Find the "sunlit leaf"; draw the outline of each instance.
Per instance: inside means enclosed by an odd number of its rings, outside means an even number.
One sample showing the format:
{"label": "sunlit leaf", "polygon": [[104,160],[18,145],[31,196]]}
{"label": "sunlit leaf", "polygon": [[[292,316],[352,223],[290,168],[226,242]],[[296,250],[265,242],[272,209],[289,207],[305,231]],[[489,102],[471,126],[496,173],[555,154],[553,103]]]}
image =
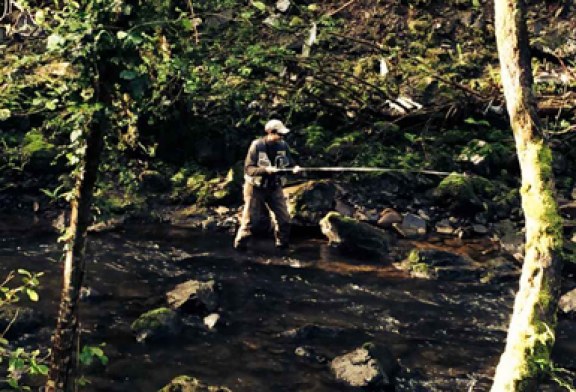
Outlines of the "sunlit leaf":
{"label": "sunlit leaf", "polygon": [[266,10],[266,6],[263,2],[259,1],[252,1],[251,4],[256,8],[261,11],[265,11]]}
{"label": "sunlit leaf", "polygon": [[31,289],[27,289],[26,292],[26,293],[31,301],[36,302],[39,300],[39,296],[37,292],[36,291]]}

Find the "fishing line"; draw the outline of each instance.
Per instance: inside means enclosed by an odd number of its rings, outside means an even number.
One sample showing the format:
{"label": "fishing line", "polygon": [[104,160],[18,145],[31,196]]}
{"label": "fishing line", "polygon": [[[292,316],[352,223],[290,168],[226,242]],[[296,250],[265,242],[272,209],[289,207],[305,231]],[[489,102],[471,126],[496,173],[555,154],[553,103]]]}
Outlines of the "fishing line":
{"label": "fishing line", "polygon": [[426,170],[396,169],[392,168],[370,167],[301,167],[295,172],[293,168],[278,168],[276,171],[280,173],[285,172],[290,172],[294,173],[298,172],[396,172],[430,174],[432,175],[447,176],[451,174],[451,172],[447,172],[430,170]]}

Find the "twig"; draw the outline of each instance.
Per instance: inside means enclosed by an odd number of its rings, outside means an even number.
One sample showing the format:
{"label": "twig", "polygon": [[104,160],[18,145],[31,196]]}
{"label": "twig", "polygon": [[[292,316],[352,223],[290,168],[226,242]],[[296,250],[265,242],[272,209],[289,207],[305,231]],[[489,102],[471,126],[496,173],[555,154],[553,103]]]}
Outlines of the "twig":
{"label": "twig", "polygon": [[199,44],[200,40],[199,39],[199,35],[196,23],[196,19],[194,10],[192,2],[192,0],[188,0],[188,5],[190,9],[191,14],[192,24],[194,31],[195,44]]}
{"label": "twig", "polygon": [[349,0],[349,1],[337,9],[328,13],[327,15],[330,16],[332,16],[341,11],[350,5],[357,0]]}
{"label": "twig", "polygon": [[12,319],[6,327],[5,329],[0,336],[1,337],[3,338],[8,331],[11,327],[18,317],[19,313],[19,311],[20,310],[16,309],[14,317]]}

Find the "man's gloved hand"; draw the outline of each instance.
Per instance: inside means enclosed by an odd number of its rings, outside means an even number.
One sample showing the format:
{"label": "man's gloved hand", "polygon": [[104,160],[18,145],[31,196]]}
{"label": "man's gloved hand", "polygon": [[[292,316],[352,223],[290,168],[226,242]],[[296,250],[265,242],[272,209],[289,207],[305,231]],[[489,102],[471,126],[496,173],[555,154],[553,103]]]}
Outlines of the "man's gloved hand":
{"label": "man's gloved hand", "polygon": [[292,170],[293,173],[296,174],[300,172],[301,171],[301,167],[299,166],[294,166]]}
{"label": "man's gloved hand", "polygon": [[275,166],[266,166],[265,169],[266,173],[271,174],[276,173],[278,172],[278,168]]}

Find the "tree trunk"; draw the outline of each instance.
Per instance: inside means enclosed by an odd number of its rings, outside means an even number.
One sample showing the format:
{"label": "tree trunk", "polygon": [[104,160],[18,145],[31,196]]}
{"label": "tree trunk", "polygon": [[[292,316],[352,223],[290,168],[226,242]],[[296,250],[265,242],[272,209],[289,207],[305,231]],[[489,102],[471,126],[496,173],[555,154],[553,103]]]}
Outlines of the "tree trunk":
{"label": "tree trunk", "polygon": [[91,220],[91,206],[94,186],[97,178],[99,162],[103,144],[103,136],[106,125],[106,120],[102,114],[99,119],[94,119],[87,139],[83,167],[78,176],[74,191],[74,197],[71,203],[71,212],[70,223],[66,233],[65,261],[63,275],[63,285],[56,330],[53,337],[52,350],[49,375],[46,385],[46,392],[65,391],[74,391],[74,372],[76,357],[76,343],[78,339],[78,312],[79,296],[83,281],[85,269],[84,253],[88,226]]}
{"label": "tree trunk", "polygon": [[501,77],[521,170],[522,182],[521,193],[526,229],[525,257],[519,287],[509,328],[505,350],[497,367],[492,392],[531,391],[536,389],[539,378],[550,364],[550,353],[555,340],[556,311],[559,295],[561,271],[562,224],[555,199],[555,188],[552,169],[552,152],[545,143],[532,91],[532,75],[523,0],[495,0],[495,22],[497,43],[501,69]]}

